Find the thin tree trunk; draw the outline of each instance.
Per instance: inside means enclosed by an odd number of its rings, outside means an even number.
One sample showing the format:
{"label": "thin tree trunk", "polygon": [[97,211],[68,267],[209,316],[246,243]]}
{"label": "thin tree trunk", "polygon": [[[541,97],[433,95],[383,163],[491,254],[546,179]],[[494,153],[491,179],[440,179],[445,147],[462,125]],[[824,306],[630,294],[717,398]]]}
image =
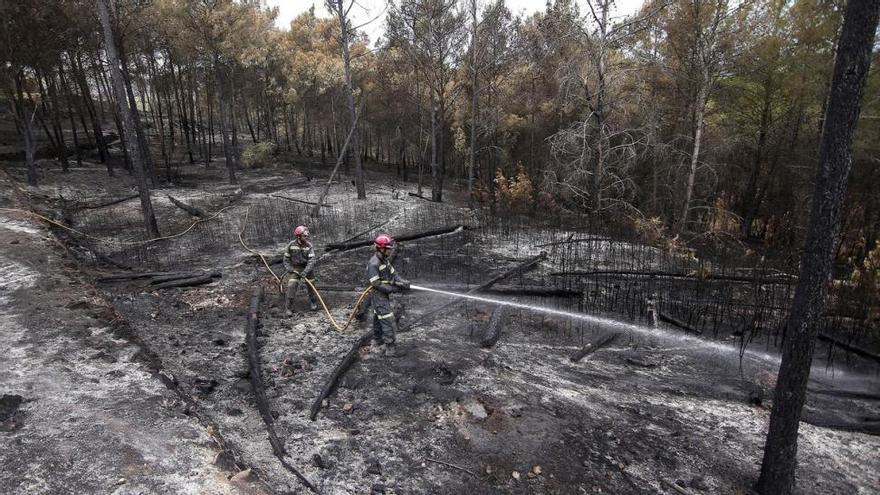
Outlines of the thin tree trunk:
{"label": "thin tree trunk", "polygon": [[437,112],[436,104],[432,100],[431,121],[431,144],[432,148],[431,153],[432,194],[432,200],[436,202],[442,201],[442,175],[439,169],[438,156],[438,135]]}
{"label": "thin tree trunk", "polygon": [[69,172],[68,152],[62,129],[60,115],[61,111],[57,92],[57,88],[54,75],[50,75],[46,79],[49,94],[53,109],[52,115],[58,155],[62,165],[62,172]]}
{"label": "thin tree trunk", "polygon": [[215,76],[220,93],[219,104],[220,108],[221,134],[223,145],[224,154],[226,161],[229,179],[231,185],[237,183],[235,167],[235,160],[230,137],[228,99],[229,95],[227,94],[228,90],[225,79],[223,70],[215,59]]}
{"label": "thin tree trunk", "polygon": [[[317,218],[320,214],[320,209],[322,204],[324,204],[324,200],[329,192],[330,187],[337,172],[346,155],[348,146],[353,137],[356,132],[359,115],[356,111],[351,128],[344,144],[341,149],[334,168],[331,172],[330,176],[316,204],[310,213],[310,217]],[[363,103],[362,103],[361,110],[363,109]]]}
{"label": "thin tree trunk", "polygon": [[114,176],[115,174],[107,145],[103,135],[103,131],[98,113],[91,95],[90,89],[86,80],[84,68],[82,62],[80,53],[78,51],[75,56],[70,56],[72,69],[75,73],[75,78],[79,85],[81,93],[92,122],[94,133],[95,142],[98,149],[101,161],[106,164],[109,176]]}
{"label": "thin tree trunk", "polygon": [[813,199],[810,224],[806,239],[799,280],[787,326],[786,336],[760,476],[757,487],[759,492],[766,495],[786,495],[794,492],[798,429],[818,330],[816,323],[823,311],[826,291],[834,262],[835,244],[839,229],[852,159],[852,145],[861,107],[860,103],[871,61],[871,52],[880,14],[880,0],[849,0],[837,50],[829,103],[826,110],[819,153],[819,167]]}
{"label": "thin tree trunk", "polygon": [[144,165],[146,174],[149,179],[152,186],[156,187],[158,180],[156,169],[143,128],[139,111],[137,107],[137,102],[134,94],[130,76],[127,58],[124,47],[120,45],[120,62],[122,65],[122,74],[126,92],[127,100],[131,110],[136,135],[139,145],[139,149]]}
{"label": "thin tree trunk", "polygon": [[597,78],[596,104],[593,112],[596,125],[596,159],[593,173],[592,190],[592,207],[593,213],[597,213],[601,210],[602,202],[602,187],[606,165],[607,137],[605,130],[605,124],[607,120],[605,99],[606,95],[606,68],[607,48],[606,44],[608,15],[611,0],[602,0],[599,6],[601,14],[600,33],[596,70]]}
{"label": "thin tree trunk", "polygon": [[35,150],[36,146],[35,139],[33,132],[33,122],[36,111],[36,107],[29,111],[25,103],[23,84],[22,80],[24,76],[21,72],[15,76],[15,102],[14,106],[23,131],[27,172],[25,177],[29,186],[36,186],[38,181],[38,176],[35,163]]}
{"label": "thin tree trunk", "polygon": [[287,104],[285,102],[283,109],[283,118],[285,137],[286,148],[288,152],[292,151],[290,132],[290,122],[288,118],[289,114],[289,109]]}
{"label": "thin tree trunk", "polygon": [[472,52],[471,75],[472,80],[471,121],[470,143],[467,186],[469,207],[474,208],[474,189],[473,191],[475,163],[477,144],[477,123],[478,101],[478,76],[477,65],[478,61],[477,26],[477,0],[471,0],[472,30],[472,41],[471,48]]}
{"label": "thin tree trunk", "polygon": [[[341,37],[340,41],[342,50],[346,91],[346,95],[350,117],[351,125],[357,124],[357,111],[355,104],[353,93],[349,47],[349,24],[346,15],[347,11],[344,6],[342,0],[335,0],[336,13],[340,22],[341,32]],[[359,151],[358,133],[356,129],[351,136],[351,149],[355,164],[355,181],[358,199],[366,199],[363,165]]]}
{"label": "thin tree trunk", "polygon": [[123,122],[126,130],[125,134],[129,146],[133,151],[131,156],[142,208],[144,226],[148,234],[154,237],[158,237],[159,233],[150,197],[150,193],[144,173],[142,164],[137,149],[137,142],[132,131],[134,127],[134,120],[129,107],[125,105],[126,97],[126,90],[119,59],[117,54],[111,26],[110,15],[107,5],[106,0],[96,0],[97,8],[99,17],[103,30],[107,55],[110,64],[115,93],[118,106],[122,113]]}
{"label": "thin tree trunk", "polygon": [[757,142],[753,160],[753,164],[742,200],[743,220],[741,227],[741,236],[746,239],[751,237],[752,224],[760,208],[760,203],[758,199],[758,184],[761,176],[761,172],[764,159],[764,151],[771,121],[771,94],[772,77],[769,73],[765,79],[763,91],[763,101]]}
{"label": "thin tree trunk", "polygon": [[71,102],[73,100],[75,101],[68,85],[64,77],[64,73],[63,60],[59,59],[59,83],[64,92],[66,103],[72,134],[74,145],[77,164],[78,167],[82,167],[82,150],[80,146],[77,129],[75,122],[74,114]]}
{"label": "thin tree trunk", "polygon": [[706,103],[707,102],[709,81],[707,69],[705,66],[701,70],[701,74],[700,85],[696,103],[695,129],[694,141],[688,176],[683,209],[676,231],[677,233],[681,233],[685,229],[691,206],[693,192],[699,159]]}
{"label": "thin tree trunk", "polygon": [[192,143],[190,137],[190,132],[191,114],[188,114],[186,100],[182,97],[183,89],[181,81],[182,75],[178,69],[176,76],[174,69],[174,63],[169,64],[172,78],[175,101],[177,106],[181,127],[183,131],[189,163],[194,165],[194,159],[192,149]]}

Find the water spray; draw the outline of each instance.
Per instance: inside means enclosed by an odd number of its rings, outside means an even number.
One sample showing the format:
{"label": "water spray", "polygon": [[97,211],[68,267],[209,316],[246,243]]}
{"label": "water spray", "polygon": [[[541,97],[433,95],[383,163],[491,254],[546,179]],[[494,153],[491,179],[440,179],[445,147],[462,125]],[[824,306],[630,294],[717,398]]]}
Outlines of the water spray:
{"label": "water spray", "polygon": [[451,297],[466,299],[496,305],[518,308],[526,310],[585,321],[617,329],[636,333],[650,337],[671,338],[676,340],[694,343],[704,347],[727,353],[735,352],[741,355],[748,355],[759,360],[778,364],[780,357],[766,353],[745,350],[740,354],[740,350],[730,345],[710,341],[686,335],[674,335],[662,329],[650,327],[633,323],[629,323],[609,318],[575,312],[566,311],[548,307],[516,302],[464,293],[452,292],[413,284],[409,287],[414,290],[439,294]]}

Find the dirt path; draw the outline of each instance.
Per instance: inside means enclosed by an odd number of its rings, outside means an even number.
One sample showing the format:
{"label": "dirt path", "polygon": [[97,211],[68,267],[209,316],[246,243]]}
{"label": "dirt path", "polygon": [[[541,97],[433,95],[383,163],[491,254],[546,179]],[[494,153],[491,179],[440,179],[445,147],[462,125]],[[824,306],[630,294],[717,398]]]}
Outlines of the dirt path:
{"label": "dirt path", "polygon": [[[96,292],[51,233],[39,224],[8,215],[0,215],[0,382],[0,492],[9,494],[58,493],[260,493],[261,487],[253,483],[234,484],[227,479],[238,470],[226,470],[212,462],[220,451],[204,427],[188,413],[186,406],[149,369],[143,349],[120,335],[116,311]],[[11,206],[7,197],[4,206]]]}

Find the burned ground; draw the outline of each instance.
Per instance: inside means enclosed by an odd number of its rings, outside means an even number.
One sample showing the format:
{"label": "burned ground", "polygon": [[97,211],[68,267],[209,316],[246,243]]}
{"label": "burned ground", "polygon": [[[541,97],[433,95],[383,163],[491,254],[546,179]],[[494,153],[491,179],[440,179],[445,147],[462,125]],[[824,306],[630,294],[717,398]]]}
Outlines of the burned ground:
{"label": "burned ground", "polygon": [[[768,307],[785,304],[783,290],[730,281],[684,278],[671,291],[660,277],[631,283],[631,275],[572,276],[559,273],[634,270],[677,273],[748,274],[768,280],[775,269],[750,262],[722,267],[698,256],[677,254],[585,227],[493,217],[407,196],[412,187],[376,173],[367,201],[355,201],[350,183],[335,184],[321,218],[308,220],[308,206],[288,199],[316,201],[320,187],[307,164],[243,174],[240,187],[223,185],[220,169],[188,169],[176,187],[156,190],[154,197],[163,235],[184,231],[196,219],[170,202],[168,194],[210,214],[228,208],[179,237],[139,246],[139,217],[136,200],[96,209],[75,208],[131,194],[127,178],[106,181],[97,165],[62,174],[47,170],[44,185],[32,192],[33,207],[104,241],[45,227],[19,214],[3,212],[0,245],[4,266],[3,352],[14,365],[2,376],[3,394],[22,397],[1,432],[4,492],[101,491],[138,492],[307,491],[274,456],[254,400],[244,341],[248,304],[256,285],[265,287],[258,340],[265,387],[275,429],[290,455],[286,458],[324,493],[747,493],[757,478],[777,367],[772,334],[753,330],[771,327],[781,312],[763,309],[759,318],[744,309],[760,300]],[[488,349],[479,347],[494,306],[464,301],[399,335],[404,356],[388,360],[366,348],[311,422],[308,410],[335,366],[366,328],[357,323],[340,333],[322,313],[302,312],[286,318],[272,274],[240,244],[277,256],[296,223],[309,223],[321,256],[316,282],[337,321],[345,322],[359,293],[370,247],[326,254],[325,244],[348,239],[370,227],[400,235],[444,227],[463,226],[452,233],[404,243],[395,266],[419,285],[468,290],[545,249],[549,256],[534,269],[498,284],[508,288],[544,287],[571,290],[577,297],[491,296],[607,317],[627,323],[612,325],[514,309],[506,311],[500,341]],[[821,346],[800,437],[798,484],[804,493],[873,493],[879,490],[877,364],[857,358],[842,359]],[[141,270],[220,269],[222,278],[206,286],[156,291],[142,281],[94,283],[99,276],[122,271],[119,265]],[[686,336],[679,328],[649,327],[646,299],[656,292],[660,309],[704,332],[703,336]],[[407,309],[402,327],[450,299],[414,291],[400,298]],[[586,343],[611,332],[621,334],[611,343],[575,363],[568,357]],[[247,467],[258,475],[246,484],[229,484],[226,478]],[[10,193],[3,206],[26,206]],[[699,306],[715,298],[726,304]],[[741,353],[743,338],[753,342]]]}

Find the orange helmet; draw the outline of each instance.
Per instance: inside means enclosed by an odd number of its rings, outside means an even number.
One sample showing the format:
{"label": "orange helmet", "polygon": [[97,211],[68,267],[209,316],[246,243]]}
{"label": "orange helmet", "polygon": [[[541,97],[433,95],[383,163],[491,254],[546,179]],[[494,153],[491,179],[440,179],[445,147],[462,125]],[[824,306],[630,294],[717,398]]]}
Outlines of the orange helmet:
{"label": "orange helmet", "polygon": [[387,248],[391,247],[394,243],[393,239],[390,235],[386,234],[380,234],[375,238],[374,243],[377,248]]}
{"label": "orange helmet", "polygon": [[303,225],[299,225],[301,226],[297,226],[294,230],[294,235],[298,238],[304,237],[308,237],[309,236],[309,232],[307,227]]}

